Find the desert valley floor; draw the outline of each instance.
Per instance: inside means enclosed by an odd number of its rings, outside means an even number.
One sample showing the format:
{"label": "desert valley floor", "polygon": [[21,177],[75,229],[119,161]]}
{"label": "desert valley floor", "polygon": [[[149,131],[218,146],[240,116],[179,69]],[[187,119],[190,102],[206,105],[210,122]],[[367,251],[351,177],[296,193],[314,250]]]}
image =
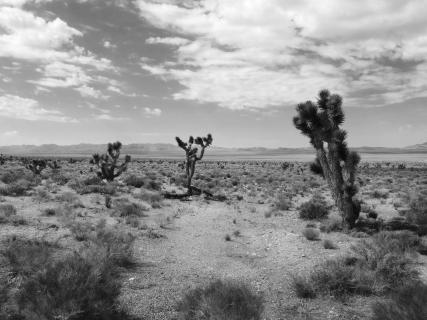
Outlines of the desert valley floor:
{"label": "desert valley floor", "polygon": [[[88,248],[99,230],[110,229],[131,236],[132,265],[121,269],[119,279],[121,287],[118,303],[127,313],[140,319],[179,319],[177,304],[191,289],[217,279],[242,281],[263,297],[264,305],[263,319],[371,319],[371,303],[385,298],[375,294],[356,294],[341,299],[330,295],[320,295],[311,299],[298,298],[292,285],[294,276],[308,275],[313,268],[328,259],[344,255],[358,242],[370,236],[361,230],[345,232],[334,228],[339,224],[339,217],[326,184],[322,178],[311,173],[306,162],[289,163],[262,161],[204,161],[197,167],[193,184],[217,195],[214,199],[207,199],[203,196],[193,196],[183,200],[163,199],[162,193],[184,193],[182,161],[137,160],[130,163],[128,171],[111,183],[99,180],[86,160],[71,163],[67,160],[60,160],[60,169],[45,169],[40,176],[35,176],[15,160],[0,166],[0,198],[1,275],[12,288],[8,295],[21,285],[23,280],[10,261],[10,247],[17,241],[36,241],[52,244],[53,256],[57,259]],[[362,162],[358,180],[363,218],[374,211],[384,221],[403,216],[409,212],[411,200],[417,195],[427,195],[427,164],[421,162],[413,163],[380,162],[374,163]],[[300,205],[314,197],[321,198],[330,213],[325,217],[308,221],[299,217]],[[415,258],[420,280],[427,281],[427,257],[417,253]],[[303,234],[307,226],[319,233],[314,241],[308,240]],[[326,250],[325,240],[334,245]],[[6,309],[15,307],[5,303]]]}

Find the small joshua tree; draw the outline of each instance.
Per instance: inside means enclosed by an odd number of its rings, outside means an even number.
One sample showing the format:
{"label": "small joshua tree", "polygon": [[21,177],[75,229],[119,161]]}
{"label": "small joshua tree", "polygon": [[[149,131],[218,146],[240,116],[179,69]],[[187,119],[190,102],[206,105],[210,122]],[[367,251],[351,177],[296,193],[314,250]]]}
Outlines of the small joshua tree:
{"label": "small joshua tree", "polygon": [[94,164],[98,167],[97,176],[108,181],[113,181],[116,177],[120,176],[123,172],[127,170],[128,163],[131,161],[131,157],[128,155],[126,155],[123,163],[118,165],[118,161],[120,156],[120,150],[122,146],[121,142],[118,141],[114,143],[109,143],[107,149],[107,153],[102,155],[94,154],[90,162],[92,164]]}
{"label": "small joshua tree", "polygon": [[40,175],[42,171],[46,168],[47,164],[47,161],[45,160],[37,159],[34,159],[30,160],[25,160],[24,163],[25,167],[30,170],[35,174],[38,175]]}
{"label": "small joshua tree", "polygon": [[[209,134],[205,137],[197,137],[195,140],[191,135],[187,143],[183,142],[179,137],[175,137],[179,147],[185,151],[186,155],[185,167],[187,183],[186,184],[187,190],[187,194],[191,195],[196,188],[191,185],[191,183],[195,170],[196,162],[202,160],[204,155],[205,149],[211,145],[213,141],[212,135]],[[198,155],[198,147],[192,146],[195,144],[201,147],[200,153]]]}
{"label": "small joshua tree", "polygon": [[344,121],[344,114],[342,108],[342,98],[338,95],[332,94],[327,90],[321,90],[317,103],[309,101],[297,105],[296,109],[298,114],[293,120],[295,127],[310,138],[310,142],[316,150],[317,156],[314,163],[311,164],[311,169],[314,173],[322,175],[326,180],[332,192],[333,197],[338,208],[343,217],[343,221],[346,227],[352,228],[359,216],[360,210],[360,204],[354,197],[358,190],[355,184],[355,177],[358,165],[360,161],[360,156],[355,152],[349,150],[346,141],[347,132],[340,128]]}
{"label": "small joshua tree", "polygon": [[57,170],[61,168],[62,167],[58,164],[57,160],[55,160],[48,162],[47,165],[48,166],[53,170]]}

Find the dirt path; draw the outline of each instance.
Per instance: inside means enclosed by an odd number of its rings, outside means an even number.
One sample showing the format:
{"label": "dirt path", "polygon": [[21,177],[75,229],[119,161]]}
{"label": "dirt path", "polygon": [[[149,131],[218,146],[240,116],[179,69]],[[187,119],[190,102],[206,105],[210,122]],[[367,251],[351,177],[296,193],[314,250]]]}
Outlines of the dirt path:
{"label": "dirt path", "polygon": [[[298,309],[302,302],[295,298],[289,286],[291,275],[308,269],[317,261],[338,254],[341,250],[324,250],[320,242],[309,242],[299,234],[304,225],[297,217],[295,211],[290,211],[284,216],[265,218],[263,213],[269,208],[260,205],[254,213],[246,208],[233,207],[223,203],[197,201],[193,202],[174,202],[149,220],[162,220],[165,211],[179,212],[170,224],[158,232],[166,237],[156,239],[140,238],[137,242],[135,251],[142,261],[143,265],[125,278],[123,301],[130,312],[148,319],[176,319],[175,305],[185,292],[197,285],[206,283],[211,279],[236,279],[243,280],[257,290],[263,293],[266,299],[266,319],[289,319],[281,314],[292,312],[301,313]],[[225,241],[226,233],[232,237],[231,241]],[[235,230],[240,231],[240,236],[232,235]]]}

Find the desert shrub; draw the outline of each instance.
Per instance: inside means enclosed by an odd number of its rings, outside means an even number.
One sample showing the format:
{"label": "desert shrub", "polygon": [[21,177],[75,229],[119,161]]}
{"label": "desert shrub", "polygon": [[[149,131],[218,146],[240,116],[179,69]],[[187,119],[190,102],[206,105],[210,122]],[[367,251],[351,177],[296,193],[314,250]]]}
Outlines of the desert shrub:
{"label": "desert shrub", "polygon": [[138,228],[140,227],[140,219],[136,216],[127,216],[125,219],[125,223],[131,226],[131,227]]}
{"label": "desert shrub", "polygon": [[153,179],[149,179],[151,180],[148,180],[145,187],[149,190],[153,190],[157,191],[161,190],[161,183]]}
{"label": "desert shrub", "polygon": [[323,247],[326,249],[337,249],[337,247],[334,243],[334,242],[328,239],[325,239],[323,242]]}
{"label": "desert shrub", "polygon": [[404,286],[398,289],[392,294],[390,298],[385,301],[378,301],[374,303],[372,307],[373,315],[372,320],[422,320],[427,319],[427,285],[420,282],[415,283]]}
{"label": "desert shrub", "polygon": [[71,180],[71,176],[67,174],[59,172],[54,172],[51,176],[52,181],[58,184],[59,185],[64,185],[68,183]]}
{"label": "desert shrub", "polygon": [[299,298],[314,298],[316,297],[316,293],[315,289],[311,280],[305,276],[296,275],[298,276],[292,276],[292,286],[296,294]]}
{"label": "desert shrub", "polygon": [[242,283],[233,281],[225,281],[217,280],[204,287],[196,288],[188,292],[179,303],[177,309],[186,320],[214,320],[218,319],[239,320],[260,320],[263,310],[263,298],[253,292],[248,286]]}
{"label": "desert shrub", "polygon": [[123,217],[132,216],[143,217],[147,216],[145,212],[147,211],[147,208],[137,203],[131,202],[126,199],[119,199],[116,203],[116,207],[115,211],[118,216]]}
{"label": "desert shrub", "polygon": [[103,182],[101,178],[97,176],[89,176],[81,181],[82,183],[83,184],[87,186],[92,185],[99,185],[103,184]]}
{"label": "desert shrub", "polygon": [[128,268],[133,266],[136,264],[134,255],[133,254],[133,247],[135,236],[130,233],[120,229],[105,226],[105,223],[101,223],[96,226],[96,235],[90,240],[94,245],[94,249],[104,252],[106,256],[113,265],[117,267]]}
{"label": "desert shrub", "polygon": [[274,207],[276,210],[280,210],[285,211],[290,209],[292,205],[292,201],[290,197],[284,194],[278,196],[274,204]]}
{"label": "desert shrub", "polygon": [[2,173],[0,177],[0,181],[1,181],[6,184],[10,184],[18,181],[22,179],[32,182],[39,179],[33,175],[29,172],[25,170],[19,169],[15,169],[17,170],[10,170],[3,173]]}
{"label": "desert shrub", "polygon": [[421,225],[427,225],[427,197],[424,195],[419,194],[415,196],[411,196],[409,204],[410,209],[408,213],[406,215],[409,222],[414,223]]}
{"label": "desert shrub", "polygon": [[319,195],[315,195],[309,201],[305,202],[300,206],[299,210],[299,214],[300,218],[308,220],[325,218],[329,215],[329,210],[327,205],[324,199]]}
{"label": "desert shrub", "polygon": [[153,205],[154,204],[160,204],[163,198],[161,194],[158,192],[148,190],[144,190],[142,189],[140,193],[138,193],[135,197],[142,200],[147,202]]}
{"label": "desert shrub", "polygon": [[46,266],[27,278],[20,287],[17,296],[18,305],[23,315],[29,319],[42,317],[44,319],[74,319],[78,320],[89,319],[126,319],[126,314],[117,309],[116,299],[120,293],[120,284],[117,271],[111,267],[109,260],[104,257],[74,253],[61,260],[49,262]]}
{"label": "desert shrub", "polygon": [[16,181],[6,185],[1,186],[0,189],[0,194],[6,196],[22,196],[26,195],[26,192],[31,189],[33,185],[32,185],[31,181],[24,179],[20,179]]}
{"label": "desert shrub", "polygon": [[58,200],[62,202],[65,202],[72,205],[76,207],[82,207],[83,205],[79,197],[76,193],[72,192],[64,192],[56,197],[56,200]]}
{"label": "desert shrub", "polygon": [[389,194],[389,190],[387,189],[376,189],[378,190],[374,190],[371,195],[374,198],[380,199],[384,199],[388,198]]}
{"label": "desert shrub", "polygon": [[43,187],[39,186],[35,188],[34,189],[34,199],[39,202],[47,201],[51,200],[51,197],[48,191]]}
{"label": "desert shrub", "polygon": [[311,274],[310,279],[313,282],[316,292],[330,294],[338,298],[343,298],[349,294],[370,294],[374,292],[373,286],[375,282],[375,278],[373,273],[366,270],[362,270],[360,265],[353,259],[350,259],[346,257],[338,257],[340,258],[330,259],[321,264],[316,266]]}
{"label": "desert shrub", "polygon": [[1,222],[1,221],[6,220],[10,217],[14,215],[16,215],[17,210],[16,209],[12,204],[0,204],[0,224]]}
{"label": "desert shrub", "polygon": [[323,221],[321,225],[320,226],[320,231],[328,233],[336,231],[341,231],[343,223],[342,224],[342,219],[336,217],[332,217],[327,220]]}
{"label": "desert shrub", "polygon": [[314,285],[316,292],[326,292],[337,297],[344,297],[349,294],[380,294],[388,292],[397,288],[406,283],[417,281],[419,277],[414,258],[411,254],[415,251],[418,241],[416,237],[409,232],[382,232],[369,239],[362,239],[357,245],[353,246],[347,256],[327,260],[323,263],[315,267],[310,276],[310,278]]}
{"label": "desert shrub", "polygon": [[46,208],[43,210],[43,214],[46,216],[55,216],[57,213],[55,209],[56,208]]}
{"label": "desert shrub", "polygon": [[75,239],[78,241],[86,241],[92,238],[92,232],[93,232],[95,228],[91,223],[87,222],[79,222],[75,221],[68,225],[68,226]]}
{"label": "desert shrub", "polygon": [[48,264],[51,255],[58,247],[58,246],[43,240],[34,240],[11,238],[6,241],[6,247],[2,253],[8,260],[13,273],[25,276],[31,275]]}
{"label": "desert shrub", "polygon": [[320,233],[318,229],[310,227],[303,229],[302,233],[306,239],[312,241],[319,240]]}
{"label": "desert shrub", "polygon": [[146,182],[144,177],[141,176],[131,175],[127,177],[126,178],[124,181],[126,185],[131,186],[138,188],[139,188],[144,186]]}
{"label": "desert shrub", "polygon": [[[104,182],[97,177],[92,177],[85,180],[76,180],[78,179],[73,180],[68,183],[69,187],[76,191],[79,194],[99,193],[101,194],[114,195],[116,191],[116,186],[114,183],[110,183],[104,184]],[[94,184],[88,184],[86,183],[93,183]]]}
{"label": "desert shrub", "polygon": [[51,210],[48,214],[54,215],[58,217],[58,221],[67,227],[74,223],[78,214],[73,206],[72,206],[68,204],[63,204],[65,205],[58,205],[54,207],[48,208]]}

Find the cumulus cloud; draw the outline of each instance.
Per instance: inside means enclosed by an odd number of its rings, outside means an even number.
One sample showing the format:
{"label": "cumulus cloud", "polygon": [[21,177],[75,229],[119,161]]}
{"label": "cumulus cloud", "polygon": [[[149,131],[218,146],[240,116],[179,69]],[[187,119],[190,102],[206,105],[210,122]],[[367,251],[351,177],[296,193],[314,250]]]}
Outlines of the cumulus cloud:
{"label": "cumulus cloud", "polygon": [[18,96],[8,94],[0,97],[0,116],[4,117],[11,118],[34,121],[38,120],[42,120],[60,122],[75,122],[75,120],[65,116],[60,112],[56,110],[50,110],[40,107],[39,103],[35,100]]}
{"label": "cumulus cloud", "polygon": [[[274,105],[290,104],[312,98],[320,88],[327,87],[344,95],[348,105],[376,106],[426,95],[427,63],[425,59],[427,51],[427,21],[424,14],[425,0],[402,1],[398,0],[358,1],[270,0],[243,0],[239,1],[217,0],[186,1],[164,0],[153,1],[136,0],[141,17],[155,26],[177,35],[175,37],[146,39],[149,44],[165,43],[174,45],[175,60],[157,64],[147,60],[141,61],[141,67],[151,74],[179,82],[184,88],[173,95],[174,99],[188,99],[203,102],[214,102],[231,109],[264,108]],[[376,92],[369,93],[369,88],[381,89]],[[181,41],[171,39],[186,39]]]}
{"label": "cumulus cloud", "polygon": [[27,81],[37,85],[38,92],[46,88],[65,88],[72,87],[82,95],[97,98],[101,97],[100,92],[88,86],[89,83],[98,81],[89,74],[97,71],[114,70],[110,60],[97,57],[92,53],[74,43],[74,38],[83,36],[82,32],[70,26],[59,18],[49,21],[37,16],[33,13],[26,10],[22,5],[31,2],[35,3],[48,2],[47,0],[8,1],[0,0],[0,29],[4,32],[0,34],[0,57],[4,57],[37,63],[40,66],[36,69],[44,75],[40,79]]}
{"label": "cumulus cloud", "polygon": [[71,43],[73,37],[83,35],[80,31],[67,25],[65,22],[58,18],[52,21],[48,21],[36,16],[32,13],[16,7],[0,7],[0,27],[6,32],[0,35],[0,56],[29,60],[42,60],[47,61],[70,58],[73,54],[60,49],[65,45]]}
{"label": "cumulus cloud", "polygon": [[161,115],[162,114],[162,110],[158,108],[153,108],[145,107],[144,110],[144,114],[148,117],[157,117]]}

